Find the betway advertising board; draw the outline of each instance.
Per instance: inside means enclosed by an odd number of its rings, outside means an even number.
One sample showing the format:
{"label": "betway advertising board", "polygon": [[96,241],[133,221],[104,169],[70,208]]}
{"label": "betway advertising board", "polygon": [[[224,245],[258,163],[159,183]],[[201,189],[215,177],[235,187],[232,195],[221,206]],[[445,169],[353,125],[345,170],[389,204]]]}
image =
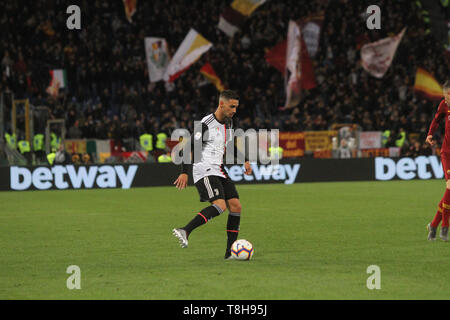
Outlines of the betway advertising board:
{"label": "betway advertising board", "polygon": [[66,165],[44,166],[22,166],[0,167],[0,190],[15,190],[19,191],[28,190],[43,190],[54,189],[58,190],[73,189],[112,188],[118,188],[127,189],[140,186],[151,186],[151,183],[146,183],[146,180],[153,181],[164,181],[164,176],[165,172],[158,169],[162,164],[154,164],[150,171],[144,169],[144,165],[132,164],[117,164],[113,165]]}
{"label": "betway advertising board", "polygon": [[32,187],[40,190],[44,190],[52,188],[61,189],[66,189],[70,188],[77,189],[84,188],[89,189],[95,186],[99,188],[113,188],[120,187],[124,189],[130,188],[135,176],[138,166],[136,165],[131,165],[126,168],[121,165],[112,166],[108,165],[100,166],[91,166],[87,167],[83,166],[76,167],[72,165],[57,165],[53,167],[39,167],[32,169],[14,166],[10,167],[10,186],[12,190],[26,190]]}
{"label": "betway advertising board", "polygon": [[436,156],[420,156],[415,158],[403,157],[405,158],[395,158],[375,157],[375,180],[379,180],[384,181],[396,179],[402,180],[421,179],[440,179],[445,178],[440,159]]}
{"label": "betway advertising board", "polygon": [[[429,179],[443,179],[443,172],[439,158],[435,156],[421,156],[416,158],[386,158],[382,157],[355,159],[312,159],[308,158],[283,160],[277,165],[252,164],[253,171],[251,175],[245,175],[243,165],[227,165],[226,170],[230,178],[238,184],[267,183],[282,183],[287,185],[302,182],[355,181]],[[9,190],[17,191],[34,190],[55,190],[105,188],[118,188],[127,189],[135,187],[164,186],[172,186],[180,171],[178,165],[165,164],[129,164],[95,165],[20,166],[0,167],[0,190],[4,191]],[[192,178],[189,174],[189,185],[193,185]]]}

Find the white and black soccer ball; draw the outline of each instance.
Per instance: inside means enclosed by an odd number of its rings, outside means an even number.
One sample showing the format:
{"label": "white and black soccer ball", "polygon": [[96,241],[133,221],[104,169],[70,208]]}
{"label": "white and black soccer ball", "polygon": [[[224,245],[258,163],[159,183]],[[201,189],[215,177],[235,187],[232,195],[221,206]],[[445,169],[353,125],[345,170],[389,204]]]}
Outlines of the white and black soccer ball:
{"label": "white and black soccer ball", "polygon": [[250,260],[252,257],[254,253],[253,245],[248,241],[243,239],[239,239],[234,242],[231,247],[231,254],[234,259],[239,260]]}

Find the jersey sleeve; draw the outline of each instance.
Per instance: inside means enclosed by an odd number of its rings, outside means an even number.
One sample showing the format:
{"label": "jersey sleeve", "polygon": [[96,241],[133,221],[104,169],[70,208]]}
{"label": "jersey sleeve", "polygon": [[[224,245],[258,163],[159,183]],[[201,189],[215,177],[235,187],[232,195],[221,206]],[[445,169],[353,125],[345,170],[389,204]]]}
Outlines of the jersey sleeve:
{"label": "jersey sleeve", "polygon": [[[198,159],[201,159],[201,152],[203,148],[203,144],[207,139],[208,131],[208,127],[204,122],[194,127],[194,131],[189,139],[188,144],[190,145],[189,149],[191,153],[191,159],[190,163],[186,163],[182,162],[181,165],[181,173],[188,173],[192,167],[192,158],[194,162]],[[193,154],[197,149],[199,154]],[[198,146],[196,149],[196,144]]]}
{"label": "jersey sleeve", "polygon": [[442,100],[434,117],[431,124],[428,132],[428,136],[430,135],[434,135],[438,127],[441,120],[446,116],[447,112],[447,107],[445,101],[446,100]]}

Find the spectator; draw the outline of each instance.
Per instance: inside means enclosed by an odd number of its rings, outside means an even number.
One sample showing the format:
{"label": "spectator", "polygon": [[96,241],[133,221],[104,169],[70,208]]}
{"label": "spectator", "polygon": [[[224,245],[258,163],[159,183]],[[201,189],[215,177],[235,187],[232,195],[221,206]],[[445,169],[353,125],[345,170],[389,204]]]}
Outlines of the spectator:
{"label": "spectator", "polygon": [[67,164],[71,163],[71,158],[70,156],[65,149],[64,145],[62,142],[59,146],[58,151],[57,149],[54,161],[54,164],[61,164],[59,165]]}
{"label": "spectator", "polygon": [[79,139],[81,138],[83,133],[82,132],[79,127],[79,120],[75,120],[75,121],[72,127],[71,126],[68,132],[68,139]]}

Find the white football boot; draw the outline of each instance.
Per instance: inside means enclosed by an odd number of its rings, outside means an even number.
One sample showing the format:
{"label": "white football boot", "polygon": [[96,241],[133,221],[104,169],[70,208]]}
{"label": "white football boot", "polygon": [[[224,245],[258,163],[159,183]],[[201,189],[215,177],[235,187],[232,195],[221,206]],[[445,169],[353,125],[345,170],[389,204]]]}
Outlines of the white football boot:
{"label": "white football boot", "polygon": [[171,231],[173,231],[173,235],[179,239],[180,245],[182,248],[186,248],[188,245],[188,241],[187,234],[185,230],[180,228],[176,228]]}

